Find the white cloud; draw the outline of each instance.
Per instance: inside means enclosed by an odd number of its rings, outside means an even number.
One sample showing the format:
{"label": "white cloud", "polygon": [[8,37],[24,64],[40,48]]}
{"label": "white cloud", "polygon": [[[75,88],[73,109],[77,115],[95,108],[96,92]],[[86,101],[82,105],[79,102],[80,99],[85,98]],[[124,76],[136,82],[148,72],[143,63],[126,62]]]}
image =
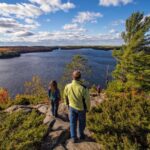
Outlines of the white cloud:
{"label": "white cloud", "polygon": [[78,12],[78,14],[73,18],[71,23],[69,24],[65,24],[62,28],[67,31],[76,31],[83,32],[88,31],[83,27],[85,23],[91,22],[92,23],[97,23],[97,18],[104,16],[100,13],[98,12],[91,12],[87,11],[85,12]]}
{"label": "white cloud", "polygon": [[[29,32],[20,32],[16,33],[12,36],[9,36],[9,38],[5,38],[5,40],[5,41],[9,43],[11,42],[11,44],[20,43],[24,42],[25,45],[25,43],[28,45],[84,45],[91,44],[95,45],[106,44],[107,42],[108,46],[110,44],[118,44],[122,42],[122,40],[120,34],[121,33],[114,33],[100,34],[96,34],[92,35],[86,32],[82,32],[76,31],[73,32],[69,31],[56,31],[54,32],[39,32],[35,33]],[[4,40],[4,38],[1,38],[0,36],[0,41]]]}
{"label": "white cloud", "polygon": [[65,24],[63,27],[64,30],[69,31],[74,31],[83,32],[88,31],[86,29],[82,27],[75,23],[71,23],[73,24]]}
{"label": "white cloud", "polygon": [[8,28],[13,27],[17,25],[16,20],[12,18],[7,18],[1,17],[0,20],[0,27],[3,28]]}
{"label": "white cloud", "polygon": [[16,37],[26,37],[34,35],[34,33],[29,31],[19,31],[12,34]]}
{"label": "white cloud", "polygon": [[68,3],[64,3],[60,8],[65,11],[69,11],[68,10],[76,7],[75,6],[73,3],[67,2]]}
{"label": "white cloud", "polygon": [[73,30],[78,28],[78,24],[65,24],[63,27],[64,30]]}
{"label": "white cloud", "polygon": [[[76,6],[72,3],[68,2],[64,3],[60,0],[28,0],[31,2],[27,3],[20,3],[12,4],[4,3],[0,3],[0,26],[1,40],[2,38],[6,40],[9,39],[8,41],[8,43],[12,36],[12,41],[18,41],[18,42],[22,40],[25,41],[27,40],[26,37],[32,36],[33,38],[34,34],[34,30],[41,25],[35,20],[39,17],[39,16],[45,13],[49,13],[59,11],[57,10],[67,11],[70,9],[74,8]],[[46,20],[49,22],[50,20],[51,19]],[[24,20],[24,24],[23,22]]]}
{"label": "white cloud", "polygon": [[0,17],[0,33],[2,33],[4,35],[16,36],[20,34],[18,33],[23,34],[28,33],[29,36],[29,31],[31,34],[31,30],[38,28],[37,27],[37,25],[35,24],[22,24],[20,23],[16,20],[12,18],[10,18]]}
{"label": "white cloud", "polygon": [[116,30],[114,29],[112,29],[108,32],[111,33],[116,33]]}
{"label": "white cloud", "polygon": [[34,24],[35,21],[33,19],[27,18],[26,17],[25,22],[29,24]]}
{"label": "white cloud", "polygon": [[70,9],[75,8],[75,5],[74,4],[69,2],[64,3],[63,4],[61,0],[29,0],[30,2],[36,4],[40,7],[42,11],[47,12],[55,12],[59,10],[68,11]]}
{"label": "white cloud", "polygon": [[8,18],[0,17],[0,28],[7,28],[12,29],[10,28],[15,28],[22,29],[20,28],[24,29],[23,28],[31,29],[31,30],[36,28],[37,26],[34,24],[22,24],[18,22],[18,21],[12,18]]}
{"label": "white cloud", "polygon": [[[66,11],[75,7],[76,6],[72,3],[68,2],[63,2],[66,0],[30,0],[30,3],[20,3],[14,4],[0,3],[0,42],[2,43],[6,43],[11,45],[15,45],[15,44],[19,45],[23,44],[24,45],[64,45],[93,44],[97,44],[96,45],[105,43],[109,44],[112,42],[116,43],[121,40],[120,33],[116,32],[112,30],[106,34],[95,34],[93,35],[88,32],[84,27],[85,23],[96,23],[98,18],[102,17],[103,15],[101,13],[97,12],[88,12],[90,11],[83,12],[79,12],[72,20],[70,24],[65,24],[62,28],[61,30],[57,31],[45,32],[41,32],[36,30],[39,25],[39,24],[36,20],[38,17],[44,13],[49,13],[59,11],[59,10]],[[45,21],[50,22],[50,18]]]}
{"label": "white cloud", "polygon": [[91,23],[96,21],[97,19],[98,18],[104,16],[102,14],[97,12],[98,13],[92,12],[87,11],[85,12],[79,12],[78,14],[73,20],[74,23],[79,23],[83,24],[81,23],[91,22]]}
{"label": "white cloud", "polygon": [[[16,36],[21,35],[31,35],[31,30],[35,29],[40,25],[35,19],[41,15],[43,13],[41,9],[34,5],[29,3],[18,3],[14,4],[0,3],[0,32],[4,34],[6,36],[9,34]],[[24,20],[24,23],[21,22]]]}
{"label": "white cloud", "polygon": [[15,15],[16,18],[22,18],[22,19],[27,17],[31,18],[35,18],[41,15],[42,13],[42,11],[37,7],[31,4],[27,3],[20,3],[14,4],[0,3],[0,12],[1,16],[11,17],[9,16],[14,15]]}
{"label": "white cloud", "polygon": [[40,25],[38,22],[33,19],[27,18],[24,19],[26,20],[24,20],[26,24],[27,22],[27,25],[34,25],[35,27],[39,27]]}
{"label": "white cloud", "polygon": [[17,19],[19,21],[24,20],[24,21],[28,26],[28,24],[38,27],[36,26],[40,26],[40,25],[35,19],[44,13],[53,12],[60,10],[67,11],[70,9],[75,7],[75,5],[74,4],[69,2],[63,3],[62,4],[61,0],[30,0],[31,3],[20,3],[12,4],[4,3],[0,3],[0,17],[11,18]]}
{"label": "white cloud", "polygon": [[99,5],[106,6],[117,6],[122,4],[125,5],[132,2],[134,0],[99,0]]}
{"label": "white cloud", "polygon": [[120,25],[125,24],[125,20],[121,19],[119,20],[113,21],[112,25],[115,26],[116,26]]}

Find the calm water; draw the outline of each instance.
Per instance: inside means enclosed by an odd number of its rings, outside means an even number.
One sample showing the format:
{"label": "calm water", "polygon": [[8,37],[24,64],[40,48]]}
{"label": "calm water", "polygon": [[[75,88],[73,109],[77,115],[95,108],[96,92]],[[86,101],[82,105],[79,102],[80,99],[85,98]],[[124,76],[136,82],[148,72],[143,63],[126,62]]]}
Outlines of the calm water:
{"label": "calm water", "polygon": [[106,77],[106,68],[108,64],[109,66],[109,74],[113,70],[115,65],[115,61],[113,57],[112,56],[112,51],[95,50],[91,49],[84,49],[80,50],[56,50],[52,52],[38,53],[32,53],[22,54],[21,57],[14,58],[10,59],[0,59],[0,87],[4,87],[8,89],[12,95],[23,92],[23,86],[25,81],[27,81],[31,80],[32,76],[36,75],[40,76],[43,80],[44,81],[48,83],[50,80],[55,79],[59,81],[60,80],[63,73],[65,64],[69,63],[74,55],[79,54],[87,58],[92,68],[92,73],[91,84],[100,84],[103,86],[105,85]]}

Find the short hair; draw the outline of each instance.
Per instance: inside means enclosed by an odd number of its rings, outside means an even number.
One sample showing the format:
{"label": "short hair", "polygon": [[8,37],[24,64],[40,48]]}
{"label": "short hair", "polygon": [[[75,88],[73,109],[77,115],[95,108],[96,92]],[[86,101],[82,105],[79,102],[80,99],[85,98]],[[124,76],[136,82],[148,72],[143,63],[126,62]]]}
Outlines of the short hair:
{"label": "short hair", "polygon": [[81,78],[81,74],[80,70],[75,70],[74,72],[73,70],[72,76],[74,80],[79,80]]}

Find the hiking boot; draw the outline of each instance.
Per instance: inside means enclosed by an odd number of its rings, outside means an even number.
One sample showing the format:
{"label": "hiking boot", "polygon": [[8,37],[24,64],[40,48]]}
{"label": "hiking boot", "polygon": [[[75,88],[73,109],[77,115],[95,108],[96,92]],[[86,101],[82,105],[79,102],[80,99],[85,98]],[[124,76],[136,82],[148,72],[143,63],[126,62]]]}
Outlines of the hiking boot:
{"label": "hiking boot", "polygon": [[73,143],[77,143],[78,138],[77,140],[77,138],[72,138],[70,141]]}
{"label": "hiking boot", "polygon": [[53,115],[56,117],[54,118],[58,118],[58,114]]}
{"label": "hiking boot", "polygon": [[85,135],[82,135],[82,137],[81,135],[79,139],[81,140],[85,140]]}

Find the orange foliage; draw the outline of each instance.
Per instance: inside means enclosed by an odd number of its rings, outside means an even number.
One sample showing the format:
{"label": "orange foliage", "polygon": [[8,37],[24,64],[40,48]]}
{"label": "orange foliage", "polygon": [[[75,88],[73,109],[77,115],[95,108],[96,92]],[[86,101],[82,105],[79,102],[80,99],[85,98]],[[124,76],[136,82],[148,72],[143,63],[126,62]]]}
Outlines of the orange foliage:
{"label": "orange foliage", "polygon": [[7,90],[8,89],[2,88],[0,88],[0,103],[7,103],[9,100],[9,94]]}

